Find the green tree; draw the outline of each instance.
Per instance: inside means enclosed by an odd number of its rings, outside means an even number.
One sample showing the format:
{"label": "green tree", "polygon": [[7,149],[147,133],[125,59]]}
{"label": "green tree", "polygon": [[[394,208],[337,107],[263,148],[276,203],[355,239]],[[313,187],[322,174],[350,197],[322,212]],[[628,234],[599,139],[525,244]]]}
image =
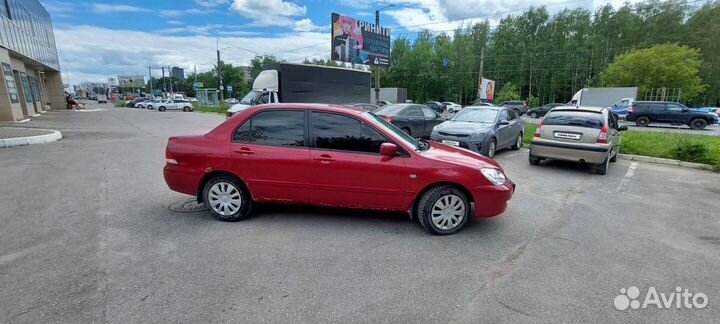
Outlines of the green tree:
{"label": "green tree", "polygon": [[515,100],[519,100],[521,97],[519,88],[511,82],[507,82],[497,93],[494,100],[495,102],[500,103],[507,101]]}
{"label": "green tree", "polygon": [[681,88],[683,100],[691,100],[704,91],[705,87],[699,75],[699,71],[702,64],[701,54],[699,50],[675,44],[664,44],[645,49],[633,50],[619,56],[607,68],[601,75],[601,80],[605,86],[639,86],[640,95],[653,88]]}
{"label": "green tree", "polygon": [[263,55],[261,56],[255,56],[251,61],[250,67],[251,67],[250,77],[253,79],[261,72],[264,65],[273,64],[283,62],[272,55]]}

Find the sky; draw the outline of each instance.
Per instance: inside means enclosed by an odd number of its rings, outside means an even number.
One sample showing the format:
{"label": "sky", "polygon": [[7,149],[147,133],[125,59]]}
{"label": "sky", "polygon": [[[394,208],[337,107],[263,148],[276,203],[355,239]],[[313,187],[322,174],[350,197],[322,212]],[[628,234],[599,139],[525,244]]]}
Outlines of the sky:
{"label": "sky", "polygon": [[148,67],[152,67],[153,78],[161,76],[160,66],[178,66],[184,68],[187,75],[196,68],[198,72],[211,70],[216,61],[216,50],[220,48],[223,61],[236,65],[247,65],[254,56],[264,54],[273,55],[290,62],[300,63],[306,58],[328,59],[330,54],[330,15],[334,12],[373,22],[375,10],[391,5],[381,11],[381,26],[391,28],[393,38],[403,35],[412,38],[421,28],[436,32],[449,31],[461,25],[488,19],[492,25],[507,15],[520,14],[531,6],[545,5],[551,13],[567,8],[594,8],[608,2],[618,7],[624,0],[599,1],[593,0],[353,0],[334,1],[320,0],[46,0],[39,0],[51,15],[64,78],[74,84],[87,81],[100,82],[120,74],[140,74],[148,76]]}

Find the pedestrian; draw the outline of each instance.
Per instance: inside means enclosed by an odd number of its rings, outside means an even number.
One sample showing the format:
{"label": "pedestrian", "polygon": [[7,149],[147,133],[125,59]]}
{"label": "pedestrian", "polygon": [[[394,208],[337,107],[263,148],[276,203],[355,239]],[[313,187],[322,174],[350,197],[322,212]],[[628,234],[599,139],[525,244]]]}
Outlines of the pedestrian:
{"label": "pedestrian", "polygon": [[80,108],[79,104],[76,102],[72,96],[73,95],[68,95],[66,99],[67,101],[68,108],[67,109],[79,110]]}

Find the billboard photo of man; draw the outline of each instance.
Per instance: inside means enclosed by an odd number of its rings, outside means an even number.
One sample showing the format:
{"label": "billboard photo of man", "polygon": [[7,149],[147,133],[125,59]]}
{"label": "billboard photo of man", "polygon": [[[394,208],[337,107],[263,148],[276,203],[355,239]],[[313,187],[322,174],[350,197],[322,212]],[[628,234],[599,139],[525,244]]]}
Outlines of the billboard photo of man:
{"label": "billboard photo of man", "polygon": [[367,55],[361,55],[364,41],[361,29],[358,23],[354,18],[338,15],[333,15],[333,43],[334,47],[332,59],[352,63],[367,64]]}

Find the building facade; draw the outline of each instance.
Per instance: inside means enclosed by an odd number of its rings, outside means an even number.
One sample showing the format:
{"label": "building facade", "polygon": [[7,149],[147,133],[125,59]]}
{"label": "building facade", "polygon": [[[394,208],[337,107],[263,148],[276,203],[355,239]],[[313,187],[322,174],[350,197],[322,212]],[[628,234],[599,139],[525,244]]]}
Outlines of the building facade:
{"label": "building facade", "polygon": [[185,78],[185,76],[184,69],[179,67],[172,67],[171,72],[171,77],[175,78],[177,80],[184,80]]}
{"label": "building facade", "polygon": [[65,109],[64,87],[61,74],[51,19],[48,13],[38,0],[0,0],[0,121],[17,121],[51,108],[58,109]]}

